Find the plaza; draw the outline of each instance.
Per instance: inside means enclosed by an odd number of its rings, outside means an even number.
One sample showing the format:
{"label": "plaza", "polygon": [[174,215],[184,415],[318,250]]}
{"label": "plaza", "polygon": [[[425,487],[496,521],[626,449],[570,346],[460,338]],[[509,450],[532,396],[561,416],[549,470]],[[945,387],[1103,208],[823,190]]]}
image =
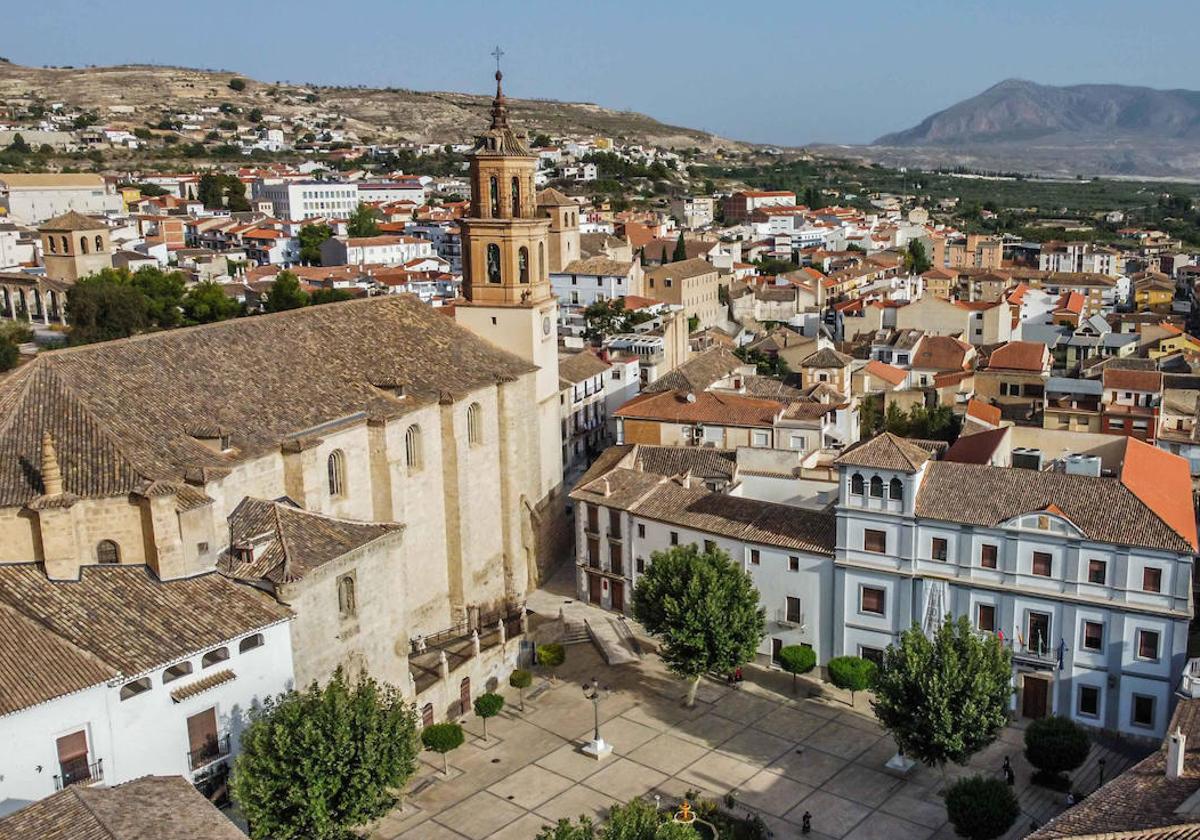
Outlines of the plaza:
{"label": "plaza", "polygon": [[[517,692],[506,685],[496,688],[507,698],[503,712],[488,723],[488,741],[483,741],[481,721],[471,713],[462,718],[468,742],[449,755],[450,775],[443,776],[441,756],[425,752],[402,806],[372,827],[371,840],[528,840],[559,819],[588,815],[599,823],[610,806],[641,796],[671,808],[691,790],[719,802],[732,792],[735,814],[758,813],[777,838],[799,837],[803,814],[812,814],[812,839],[921,840],[955,838],[939,793],[945,781],[979,772],[999,774],[1005,755],[1012,759],[1022,813],[1008,837],[1020,837],[1064,809],[1063,796],[1029,784],[1030,769],[1022,754],[1022,730],[1012,725],[965,767],[948,766],[944,772],[919,766],[902,778],[883,768],[897,750],[872,715],[864,692],[851,708],[849,695],[814,678],[802,677],[793,695],[790,675],[747,666],[744,681],[736,690],[716,680],[703,680],[694,709],[683,706],[686,684],[666,671],[648,639],[640,639],[646,654],[634,662],[610,667],[592,644],[572,644],[553,678],[539,672],[520,712]],[[1086,764],[1073,774],[1075,788],[1087,793],[1149,752],[1129,744],[1103,745],[1097,741]],[[535,629],[554,625],[560,605],[570,617],[604,618],[599,610],[572,602],[557,589],[538,591],[531,600]],[[593,675],[610,691],[600,704],[601,733],[615,751],[599,762],[580,751],[593,734],[593,707],[581,688]]]}

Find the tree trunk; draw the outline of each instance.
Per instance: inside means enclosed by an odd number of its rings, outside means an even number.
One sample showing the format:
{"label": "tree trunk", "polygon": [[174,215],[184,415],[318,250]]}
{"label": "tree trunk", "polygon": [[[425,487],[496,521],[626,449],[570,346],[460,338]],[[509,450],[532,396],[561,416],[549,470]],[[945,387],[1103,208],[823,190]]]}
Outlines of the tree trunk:
{"label": "tree trunk", "polygon": [[523,688],[519,688],[520,710],[523,714],[524,710]]}
{"label": "tree trunk", "polygon": [[443,752],[444,770],[444,775],[448,777],[448,753]]}
{"label": "tree trunk", "polygon": [[697,692],[700,680],[701,680],[701,675],[697,675],[692,680],[689,686],[686,702],[688,708],[694,707]]}
{"label": "tree trunk", "polygon": [[482,717],[483,729],[483,739],[486,743],[487,739],[487,717]]}
{"label": "tree trunk", "polygon": [[792,690],[794,695],[796,693],[797,681],[797,676],[794,672],[792,673],[793,679]]}

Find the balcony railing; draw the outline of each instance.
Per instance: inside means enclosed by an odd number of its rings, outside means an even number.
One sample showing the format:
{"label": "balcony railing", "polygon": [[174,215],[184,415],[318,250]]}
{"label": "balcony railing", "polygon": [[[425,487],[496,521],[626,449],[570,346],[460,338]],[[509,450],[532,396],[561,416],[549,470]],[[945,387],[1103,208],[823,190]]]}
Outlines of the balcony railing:
{"label": "balcony railing", "polygon": [[189,770],[197,770],[223,758],[230,754],[230,736],[227,734],[223,736],[211,739],[201,747],[187,753]]}
{"label": "balcony railing", "polygon": [[805,617],[803,612],[789,614],[788,610],[782,608],[776,610],[775,619],[775,624],[785,627],[790,627],[803,628],[806,626]]}
{"label": "balcony railing", "polygon": [[103,777],[102,759],[98,759],[94,762],[89,763],[85,757],[80,759],[60,764],[61,775],[54,775],[55,790],[61,790],[74,784],[84,783],[89,784],[102,781]]}

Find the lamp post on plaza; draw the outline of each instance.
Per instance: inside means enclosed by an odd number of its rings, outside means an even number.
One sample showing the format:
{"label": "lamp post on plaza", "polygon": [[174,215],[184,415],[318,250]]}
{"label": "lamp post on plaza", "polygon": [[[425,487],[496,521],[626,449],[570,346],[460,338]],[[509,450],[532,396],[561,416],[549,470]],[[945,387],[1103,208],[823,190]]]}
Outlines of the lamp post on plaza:
{"label": "lamp post on plaza", "polygon": [[605,742],[600,735],[599,726],[599,703],[601,699],[609,694],[609,690],[600,686],[597,678],[593,677],[589,683],[585,683],[582,687],[584,697],[592,702],[594,713],[594,737],[583,749],[584,753],[599,760],[611,754],[612,750],[612,745]]}

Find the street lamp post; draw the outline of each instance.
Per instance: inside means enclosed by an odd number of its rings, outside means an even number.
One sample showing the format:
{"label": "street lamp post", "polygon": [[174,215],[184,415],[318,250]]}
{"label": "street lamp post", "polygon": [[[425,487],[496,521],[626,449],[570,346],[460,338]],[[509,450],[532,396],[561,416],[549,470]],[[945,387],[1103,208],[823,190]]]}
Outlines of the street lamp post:
{"label": "street lamp post", "polygon": [[598,760],[610,755],[613,747],[602,739],[599,729],[599,701],[608,694],[608,690],[600,686],[597,678],[593,677],[589,683],[585,683],[582,687],[585,698],[592,702],[594,713],[594,737],[583,749],[584,753]]}

